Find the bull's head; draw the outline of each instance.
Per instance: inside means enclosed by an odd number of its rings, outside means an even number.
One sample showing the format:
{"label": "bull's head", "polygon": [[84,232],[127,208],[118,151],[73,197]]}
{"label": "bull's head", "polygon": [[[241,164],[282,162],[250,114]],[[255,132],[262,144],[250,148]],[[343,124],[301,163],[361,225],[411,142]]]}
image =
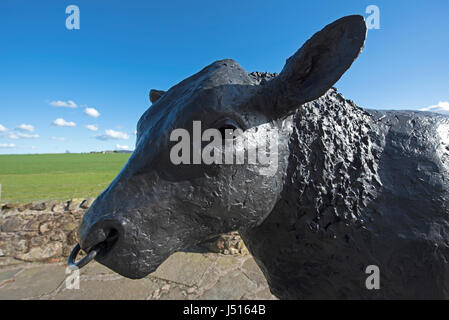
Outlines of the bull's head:
{"label": "bull's head", "polygon": [[[172,253],[189,247],[210,237],[229,231],[254,227],[262,222],[270,213],[282,190],[288,154],[288,142],[291,130],[291,118],[286,118],[303,104],[321,96],[340,78],[360,53],[366,36],[366,26],[362,16],[348,16],[332,23],[316,34],[309,40],[289,59],[279,76],[260,83],[253,78],[234,60],[224,60],[215,62],[165,92],[152,90],[150,97],[153,104],[142,116],[138,123],[136,148],[128,162],[108,188],[99,196],[84,216],[79,232],[80,246],[87,252],[99,243],[104,244],[96,260],[128,278],[140,278],[152,272]],[[202,130],[213,128],[223,131],[227,129],[241,129],[243,137],[258,127],[278,129],[278,169],[274,175],[261,174],[257,164],[183,164],[177,165],[169,158],[174,142],[169,138],[174,129],[183,128],[192,133],[192,121],[201,121]]]}

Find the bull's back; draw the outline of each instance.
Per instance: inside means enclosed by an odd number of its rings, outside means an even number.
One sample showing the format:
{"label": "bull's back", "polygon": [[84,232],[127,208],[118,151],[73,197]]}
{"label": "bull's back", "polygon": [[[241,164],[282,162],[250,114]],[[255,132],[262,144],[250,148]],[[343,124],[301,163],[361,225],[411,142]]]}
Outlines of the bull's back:
{"label": "bull's back", "polygon": [[[404,111],[375,111],[369,110],[368,112],[379,127],[377,143],[381,150],[377,160],[377,174],[381,183],[378,189],[378,197],[373,204],[380,210],[382,206],[388,204],[389,212],[403,211],[409,215],[422,214],[421,218],[431,220],[439,216],[448,218],[449,190],[449,117],[432,113]],[[391,210],[392,207],[398,207],[398,210]]]}

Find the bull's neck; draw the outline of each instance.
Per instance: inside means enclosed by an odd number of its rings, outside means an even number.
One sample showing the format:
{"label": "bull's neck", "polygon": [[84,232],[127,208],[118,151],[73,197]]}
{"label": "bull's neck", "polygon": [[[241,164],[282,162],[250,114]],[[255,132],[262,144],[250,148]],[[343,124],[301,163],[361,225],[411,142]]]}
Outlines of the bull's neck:
{"label": "bull's neck", "polygon": [[[359,211],[366,205],[362,201],[371,190],[366,190],[366,185],[372,185],[377,178],[377,169],[376,144],[370,139],[376,135],[376,125],[369,114],[349,100],[344,99],[335,89],[331,89],[326,95],[299,108],[294,118],[294,130],[290,139],[290,155],[281,202],[288,203],[294,206],[297,217],[312,213],[317,217],[328,217],[328,219],[356,219]],[[319,222],[324,227],[332,221]]]}
{"label": "bull's neck", "polygon": [[[259,227],[242,231],[242,235],[251,252],[263,270],[269,282],[276,288],[276,283],[288,283],[296,280],[286,278],[291,277],[289,270],[284,270],[282,266],[295,267],[298,254],[306,254],[308,248],[303,246],[312,238],[308,234],[321,233],[323,237],[335,237],[338,232],[334,226],[343,221],[357,222],[368,198],[375,197],[377,173],[376,144],[372,142],[370,137],[375,135],[376,127],[370,115],[350,101],[345,99],[332,88],[327,94],[316,100],[300,107],[294,117],[294,127],[289,144],[290,154],[281,196],[271,213]],[[287,290],[279,286],[279,290]]]}

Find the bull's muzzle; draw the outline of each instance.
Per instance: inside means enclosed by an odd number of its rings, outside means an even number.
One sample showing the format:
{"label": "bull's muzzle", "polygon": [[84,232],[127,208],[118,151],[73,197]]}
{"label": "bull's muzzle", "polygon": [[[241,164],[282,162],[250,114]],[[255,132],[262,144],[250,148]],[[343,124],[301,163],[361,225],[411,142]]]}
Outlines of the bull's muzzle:
{"label": "bull's muzzle", "polygon": [[106,256],[111,250],[119,238],[119,230],[122,228],[116,228],[119,224],[111,222],[110,220],[103,220],[96,224],[88,230],[87,236],[83,239],[84,247],[83,251],[85,251],[86,255],[78,261],[75,260],[81,249],[81,244],[77,243],[70,254],[68,260],[68,266],[71,268],[82,268],[97,257]]}

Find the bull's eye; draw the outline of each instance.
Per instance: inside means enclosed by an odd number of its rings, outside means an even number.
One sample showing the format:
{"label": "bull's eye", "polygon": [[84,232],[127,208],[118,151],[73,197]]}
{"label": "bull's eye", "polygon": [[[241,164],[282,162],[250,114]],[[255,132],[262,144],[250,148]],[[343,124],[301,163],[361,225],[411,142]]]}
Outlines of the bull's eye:
{"label": "bull's eye", "polygon": [[242,133],[242,131],[236,121],[233,120],[229,118],[224,118],[214,123],[213,126],[215,128],[221,133],[221,137],[224,145],[225,141],[227,141],[234,140],[238,135]]}
{"label": "bull's eye", "polygon": [[238,128],[230,124],[229,124],[221,126],[218,130],[220,131],[223,140],[229,139],[233,139],[236,137],[235,130]]}

